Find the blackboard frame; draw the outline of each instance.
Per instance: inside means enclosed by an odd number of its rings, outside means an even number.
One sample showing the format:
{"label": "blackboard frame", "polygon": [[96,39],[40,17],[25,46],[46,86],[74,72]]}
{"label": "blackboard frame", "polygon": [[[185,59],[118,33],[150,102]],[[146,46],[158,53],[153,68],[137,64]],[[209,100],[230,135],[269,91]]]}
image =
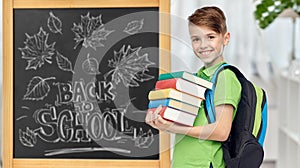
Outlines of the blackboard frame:
{"label": "blackboard frame", "polygon": [[170,20],[169,16],[170,10],[170,4],[169,0],[108,0],[84,0],[86,1],[78,0],[13,0],[9,1],[3,1],[3,33],[3,59],[3,145],[2,143],[3,151],[3,168],[24,168],[53,167],[57,168],[62,167],[66,168],[67,167],[77,168],[86,167],[107,167],[111,168],[116,167],[120,168],[131,167],[149,167],[157,168],[170,167],[170,139],[169,134],[161,132],[160,135],[160,153],[159,160],[108,160],[82,159],[78,160],[72,159],[17,159],[13,158],[13,82],[13,32],[13,9],[24,8],[104,8],[135,7],[139,8],[148,7],[158,7],[160,12],[159,23],[160,34],[159,37],[159,46],[160,50],[159,57],[159,72],[162,73],[170,71]]}

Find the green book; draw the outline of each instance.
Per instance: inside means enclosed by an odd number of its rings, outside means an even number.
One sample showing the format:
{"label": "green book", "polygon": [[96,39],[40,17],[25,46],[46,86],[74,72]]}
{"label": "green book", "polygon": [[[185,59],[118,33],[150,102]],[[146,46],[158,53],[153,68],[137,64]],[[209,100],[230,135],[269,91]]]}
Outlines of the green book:
{"label": "green book", "polygon": [[184,71],[177,71],[179,72],[175,72],[160,74],[158,80],[163,80],[175,78],[181,78],[196,84],[199,85],[200,85],[209,89],[212,89],[213,83],[204,79],[201,78],[195,75],[194,75],[191,73]]}

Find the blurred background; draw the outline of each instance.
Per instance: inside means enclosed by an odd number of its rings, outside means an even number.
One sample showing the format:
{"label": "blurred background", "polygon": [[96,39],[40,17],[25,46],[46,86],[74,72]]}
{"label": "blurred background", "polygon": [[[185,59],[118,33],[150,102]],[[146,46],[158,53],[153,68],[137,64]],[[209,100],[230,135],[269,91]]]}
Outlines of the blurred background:
{"label": "blurred background", "polygon": [[300,127],[298,123],[300,120],[300,79],[300,21],[298,13],[300,13],[300,8],[299,3],[294,5],[292,0],[263,0],[255,1],[249,0],[245,1],[235,0],[193,0],[189,1],[175,0],[171,0],[171,37],[172,71],[185,70],[193,72],[197,71],[202,65],[198,58],[194,56],[191,46],[188,32],[187,17],[192,14],[195,10],[204,6],[217,6],[223,10],[227,19],[228,30],[231,34],[230,44],[225,48],[224,55],[226,62],[235,65],[252,81],[266,90],[268,97],[268,128],[265,143],[265,155],[263,168],[267,168],[300,167]]}
{"label": "blurred background", "polygon": [[[300,13],[299,6],[291,4],[294,0],[261,0],[257,1],[247,0],[191,0],[187,1],[179,0],[171,0],[171,39],[172,71],[185,70],[193,72],[197,71],[202,65],[200,61],[195,57],[192,51],[187,26],[187,17],[194,12],[197,8],[214,5],[219,7],[224,11],[227,18],[228,31],[231,33],[231,39],[229,45],[225,48],[224,57],[227,62],[237,66],[247,77],[266,90],[268,97],[269,104],[268,127],[267,136],[265,142],[265,156],[263,168],[300,167],[300,126],[298,123],[300,120],[300,49],[300,21],[299,17],[296,13]],[[2,0],[0,3],[1,14],[0,38],[0,66],[2,71]],[[2,109],[0,115],[0,137],[2,137]],[[0,73],[0,91],[2,94],[2,73]],[[268,2],[269,6],[264,5],[263,2]],[[0,147],[0,154],[2,150]]]}

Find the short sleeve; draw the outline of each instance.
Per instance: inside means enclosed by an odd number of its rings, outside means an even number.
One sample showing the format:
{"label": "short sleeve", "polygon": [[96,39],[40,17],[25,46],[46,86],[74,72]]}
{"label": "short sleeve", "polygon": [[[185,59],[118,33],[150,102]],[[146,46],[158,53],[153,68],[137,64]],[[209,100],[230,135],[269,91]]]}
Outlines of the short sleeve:
{"label": "short sleeve", "polygon": [[215,106],[223,104],[228,104],[232,105],[235,109],[235,111],[236,111],[241,95],[241,85],[236,76],[231,70],[227,69],[224,70],[219,73],[218,77],[217,82],[214,94],[214,102]]}

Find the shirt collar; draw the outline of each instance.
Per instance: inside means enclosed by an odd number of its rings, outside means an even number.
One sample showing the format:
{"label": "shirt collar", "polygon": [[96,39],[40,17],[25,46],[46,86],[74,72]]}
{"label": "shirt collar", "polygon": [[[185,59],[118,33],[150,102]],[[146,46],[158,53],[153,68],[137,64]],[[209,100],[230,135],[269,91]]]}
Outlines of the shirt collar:
{"label": "shirt collar", "polygon": [[203,74],[209,78],[208,80],[210,80],[210,79],[218,68],[220,66],[225,63],[225,61],[221,61],[221,62],[214,65],[210,67],[206,68],[204,66],[198,70],[197,75],[197,76],[201,76],[199,77],[203,76]]}

